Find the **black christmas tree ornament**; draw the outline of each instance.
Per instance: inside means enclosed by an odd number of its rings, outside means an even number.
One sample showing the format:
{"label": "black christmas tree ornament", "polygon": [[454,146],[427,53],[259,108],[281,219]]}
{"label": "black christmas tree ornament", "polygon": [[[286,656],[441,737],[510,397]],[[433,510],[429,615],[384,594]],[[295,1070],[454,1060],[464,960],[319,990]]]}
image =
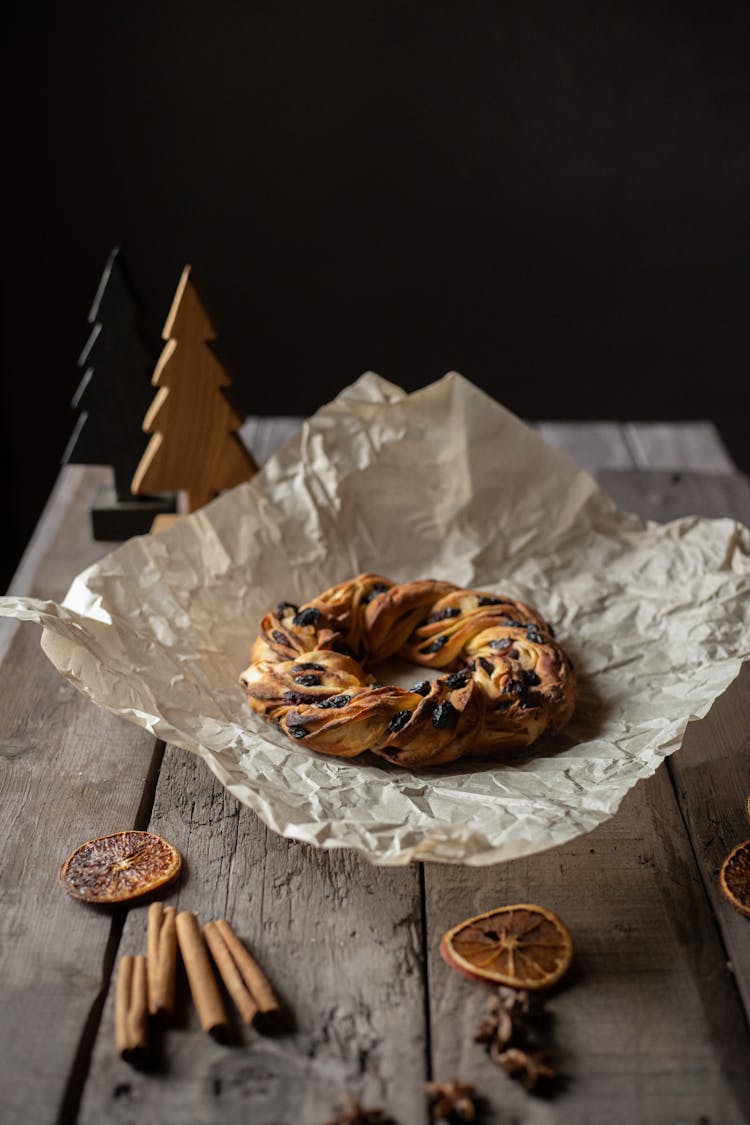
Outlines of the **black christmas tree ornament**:
{"label": "black christmas tree ornament", "polygon": [[147,328],[143,307],[136,293],[119,248],[115,247],[109,256],[88,316],[91,332],[77,364],[84,371],[71,404],[80,415],[63,457],[64,462],[112,466],[114,484],[100,489],[91,512],[93,537],[97,540],[122,540],[134,535],[147,533],[156,515],[176,511],[175,494],[136,496],[131,491],[132,477],[148,442],[142,423],[152,397],[151,377],[160,349],[160,341]]}

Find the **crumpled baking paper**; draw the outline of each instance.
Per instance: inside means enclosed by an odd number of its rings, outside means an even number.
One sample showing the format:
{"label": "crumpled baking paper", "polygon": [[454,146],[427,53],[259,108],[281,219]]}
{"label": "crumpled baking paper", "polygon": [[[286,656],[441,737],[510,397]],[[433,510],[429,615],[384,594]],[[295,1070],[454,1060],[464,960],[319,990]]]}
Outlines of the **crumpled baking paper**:
{"label": "crumpled baking paper", "polygon": [[[410,395],[369,373],[314,415],[256,477],[157,536],[133,538],[75,579],[62,604],[17,598],[0,599],[0,613],[42,623],[44,649],[59,671],[94,701],[172,743],[200,754],[223,784],[276,832],[320,847],[353,847],[377,864],[401,865],[415,859],[484,865],[537,852],[585,833],[613,814],[628,790],[679,747],[688,721],[704,716],[750,654],[750,531],[730,519],[686,518],[661,526],[621,512],[573,461],[456,373]],[[400,582],[427,576],[513,596],[535,605],[548,619],[577,666],[581,690],[575,718],[561,734],[500,762],[470,761],[415,772],[375,759],[335,760],[293,743],[249,711],[238,683],[262,614],[283,599],[299,604],[333,584],[369,569]]]}

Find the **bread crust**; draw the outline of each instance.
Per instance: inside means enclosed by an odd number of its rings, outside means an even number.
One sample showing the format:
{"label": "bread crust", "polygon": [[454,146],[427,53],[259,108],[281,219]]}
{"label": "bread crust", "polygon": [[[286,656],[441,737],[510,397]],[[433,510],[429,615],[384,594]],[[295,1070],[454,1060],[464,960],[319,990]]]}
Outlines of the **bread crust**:
{"label": "bread crust", "polygon": [[[445,764],[467,754],[498,757],[510,750],[531,745],[544,733],[557,733],[573,715],[577,686],[572,662],[555,640],[551,626],[530,606],[502,595],[460,588],[450,583],[430,579],[398,584],[369,572],[330,588],[301,607],[285,602],[263,617],[249,665],[240,678],[251,708],[270,722],[276,722],[289,737],[318,752],[340,757],[354,757],[366,751],[410,768]],[[376,685],[368,667],[393,655],[445,673],[410,690],[390,685]]]}

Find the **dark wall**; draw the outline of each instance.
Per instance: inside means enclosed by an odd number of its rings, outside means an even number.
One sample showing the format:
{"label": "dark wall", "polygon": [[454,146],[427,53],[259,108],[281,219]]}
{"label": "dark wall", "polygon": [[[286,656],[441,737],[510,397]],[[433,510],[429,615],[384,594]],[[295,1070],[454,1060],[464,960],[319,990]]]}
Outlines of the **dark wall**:
{"label": "dark wall", "polygon": [[202,3],[19,6],[5,38],[7,207],[2,291],[4,500],[5,572],[36,520],[74,420],[68,408],[90,300],[110,246],[119,240],[158,328],[184,262],[189,260],[221,330],[221,350],[251,413],[307,413],[368,367],[412,389],[455,367],[525,417],[714,417],[745,468],[744,421],[738,406],[747,375],[746,316],[750,238],[748,10],[747,4],[464,2]]}

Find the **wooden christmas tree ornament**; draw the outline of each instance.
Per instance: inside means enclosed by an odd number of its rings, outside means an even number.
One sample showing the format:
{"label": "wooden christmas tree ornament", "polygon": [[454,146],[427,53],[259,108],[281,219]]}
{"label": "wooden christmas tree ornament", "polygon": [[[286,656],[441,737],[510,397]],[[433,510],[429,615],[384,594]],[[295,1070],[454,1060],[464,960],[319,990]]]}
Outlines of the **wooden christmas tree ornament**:
{"label": "wooden christmas tree ornament", "polygon": [[232,382],[209,343],[216,338],[216,333],[190,277],[190,266],[185,266],[163,332],[166,342],[153,374],[152,383],[158,390],[143,420],[143,429],[152,436],[134,473],[132,487],[134,493],[180,490],[187,493],[187,511],[194,511],[212,499],[222,490],[230,488],[250,478],[257,470],[256,464],[236,433],[244,419],[235,410],[224,393]]}
{"label": "wooden christmas tree ornament", "polygon": [[151,395],[150,377],[158,350],[158,342],[145,326],[145,316],[119,249],[115,246],[108,259],[88,316],[92,329],[78,362],[83,374],[71,404],[78,413],[78,420],[63,457],[63,462],[112,466],[114,484],[100,489],[91,512],[93,537],[98,540],[119,540],[148,531],[156,515],[175,511],[175,495],[135,497],[131,491],[132,476],[145,449],[147,440],[142,431],[142,419]]}

